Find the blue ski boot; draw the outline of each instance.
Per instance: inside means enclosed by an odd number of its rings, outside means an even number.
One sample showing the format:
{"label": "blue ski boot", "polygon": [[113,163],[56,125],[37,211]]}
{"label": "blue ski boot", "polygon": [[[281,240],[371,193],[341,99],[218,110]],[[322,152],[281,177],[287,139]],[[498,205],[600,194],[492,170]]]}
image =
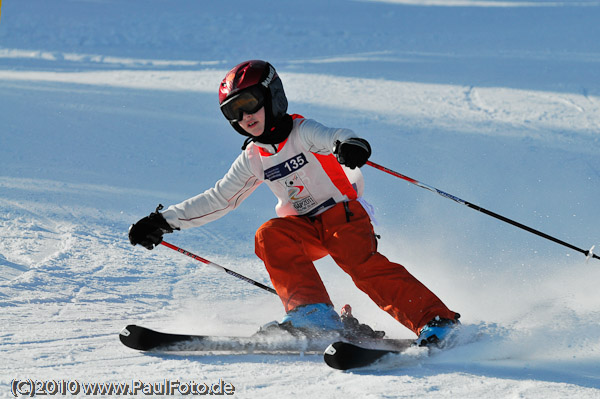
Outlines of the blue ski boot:
{"label": "blue ski boot", "polygon": [[288,323],[291,327],[311,334],[320,335],[324,333],[341,333],[343,329],[343,325],[339,315],[335,311],[333,306],[323,303],[302,305],[293,309],[285,315],[281,322],[282,326]]}
{"label": "blue ski boot", "polygon": [[458,320],[461,315],[457,314],[454,320],[437,317],[426,324],[420,331],[416,344],[418,346],[430,346],[443,347],[447,345],[449,339],[455,331],[455,328],[461,324]]}

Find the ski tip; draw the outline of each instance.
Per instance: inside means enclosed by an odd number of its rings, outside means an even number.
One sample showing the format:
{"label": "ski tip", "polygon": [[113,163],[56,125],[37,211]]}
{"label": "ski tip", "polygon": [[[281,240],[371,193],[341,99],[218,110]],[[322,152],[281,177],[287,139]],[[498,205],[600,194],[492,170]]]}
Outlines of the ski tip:
{"label": "ski tip", "polygon": [[128,337],[131,335],[132,331],[134,331],[137,326],[133,325],[128,325],[122,329],[119,334],[119,335],[124,337]]}
{"label": "ski tip", "polygon": [[132,333],[135,332],[135,326],[133,325],[128,325],[122,329],[119,333],[119,338],[121,342],[122,343],[126,346],[131,347],[132,337]]}
{"label": "ski tip", "polygon": [[120,341],[126,346],[130,348],[143,351],[147,351],[159,348],[167,347],[174,344],[192,340],[194,337],[189,335],[165,333],[153,330],[152,329],[131,324],[133,325],[128,325],[120,331],[119,336]]}
{"label": "ski tip", "polygon": [[143,339],[142,334],[144,328],[132,324],[125,327],[120,331],[119,336],[121,343],[130,348],[138,350],[148,350],[152,348],[152,345],[150,345]]}
{"label": "ski tip", "polygon": [[344,342],[334,342],[328,346],[324,352],[324,360],[327,365],[335,369],[342,370],[347,370],[345,362],[339,360],[343,360],[340,356],[340,350],[344,351],[343,350]]}
{"label": "ski tip", "polygon": [[324,353],[324,360],[327,365],[335,369],[342,370],[346,370],[368,366],[375,362],[386,354],[392,353],[395,351],[384,349],[374,349],[366,348],[347,342],[339,341],[328,346]]}

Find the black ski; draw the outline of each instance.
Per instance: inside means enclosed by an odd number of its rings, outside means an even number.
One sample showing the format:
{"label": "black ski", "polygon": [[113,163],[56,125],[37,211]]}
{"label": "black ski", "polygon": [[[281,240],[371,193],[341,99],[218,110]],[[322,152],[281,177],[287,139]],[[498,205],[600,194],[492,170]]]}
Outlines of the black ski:
{"label": "black ski", "polygon": [[330,345],[324,352],[324,360],[326,364],[335,369],[344,370],[368,366],[372,364],[386,355],[394,353],[400,353],[413,346],[415,341],[411,339],[405,339],[403,340],[381,340],[381,342],[358,342],[354,343],[341,341],[336,342]]}
{"label": "black ski", "polygon": [[[121,331],[119,337],[121,342],[126,346],[133,349],[145,351],[153,350],[160,351],[177,352],[181,351],[190,352],[237,352],[292,353],[323,353],[330,343],[342,339],[338,334],[328,334],[312,337],[292,333],[280,327],[276,322],[272,327],[266,326],[252,336],[245,337],[178,334],[166,333],[135,325],[129,325]],[[402,340],[379,338],[363,338],[356,341],[362,345],[370,345],[385,348],[400,350],[410,345],[411,340]]]}
{"label": "black ski", "polygon": [[333,339],[339,339],[339,335],[312,337],[294,335],[282,329],[272,329],[262,330],[251,336],[245,337],[178,334],[166,333],[135,325],[129,325],[120,332],[119,338],[124,345],[133,349],[145,351],[151,350],[170,351],[218,351],[241,352],[273,352],[277,353],[290,352],[310,352],[321,353]]}

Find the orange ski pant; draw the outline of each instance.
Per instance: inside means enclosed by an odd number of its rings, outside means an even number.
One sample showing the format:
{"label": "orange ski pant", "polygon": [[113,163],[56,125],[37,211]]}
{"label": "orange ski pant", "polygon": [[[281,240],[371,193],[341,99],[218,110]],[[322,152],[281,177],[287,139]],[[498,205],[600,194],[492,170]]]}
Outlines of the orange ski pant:
{"label": "orange ski pant", "polygon": [[381,308],[405,326],[417,334],[423,326],[436,317],[454,319],[455,313],[447,308],[443,302],[401,265],[391,262],[377,251],[377,242],[369,216],[360,203],[356,201],[341,203],[314,217],[300,216],[289,216],[272,219],[263,224],[256,233],[255,250],[258,257],[264,262],[273,284],[287,312],[301,305],[320,303],[333,304],[313,262],[329,254],[342,270],[349,274],[357,287],[364,292]]}

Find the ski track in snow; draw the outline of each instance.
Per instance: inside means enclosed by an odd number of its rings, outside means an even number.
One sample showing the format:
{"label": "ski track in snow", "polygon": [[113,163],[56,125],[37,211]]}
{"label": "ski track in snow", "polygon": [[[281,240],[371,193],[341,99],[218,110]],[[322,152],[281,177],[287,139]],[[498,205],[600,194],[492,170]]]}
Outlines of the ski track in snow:
{"label": "ski track in snow", "polygon": [[[367,199],[376,207],[381,252],[403,264],[463,317],[463,345],[429,357],[416,350],[386,357],[373,367],[347,372],[331,370],[315,355],[137,353],[120,345],[117,334],[124,325],[134,323],[165,331],[205,334],[250,335],[262,324],[282,317],[282,306],[276,297],[162,247],[151,251],[128,244],[127,227],[162,203],[173,204],[208,188],[225,173],[242,143],[216,108],[216,88],[227,70],[242,59],[263,58],[273,61],[283,79],[291,110],[329,125],[351,127],[372,142],[375,161],[578,246],[600,245],[598,201],[600,194],[600,28],[600,2],[455,0],[307,1],[298,9],[257,2],[251,10],[241,0],[233,0],[224,14],[220,4],[150,1],[77,0],[53,4],[40,0],[3,3],[0,25],[0,322],[0,397],[11,397],[12,379],[75,380],[82,382],[157,382],[165,379],[214,383],[222,379],[234,385],[236,397],[427,398],[595,398],[600,394],[599,263],[583,256],[366,167]],[[253,254],[253,231],[273,215],[273,196],[261,187],[233,214],[207,226],[170,235],[164,239],[265,284],[271,284],[261,263]],[[336,306],[351,303],[358,318],[400,339],[412,335],[371,303],[329,259],[316,262]]]}

